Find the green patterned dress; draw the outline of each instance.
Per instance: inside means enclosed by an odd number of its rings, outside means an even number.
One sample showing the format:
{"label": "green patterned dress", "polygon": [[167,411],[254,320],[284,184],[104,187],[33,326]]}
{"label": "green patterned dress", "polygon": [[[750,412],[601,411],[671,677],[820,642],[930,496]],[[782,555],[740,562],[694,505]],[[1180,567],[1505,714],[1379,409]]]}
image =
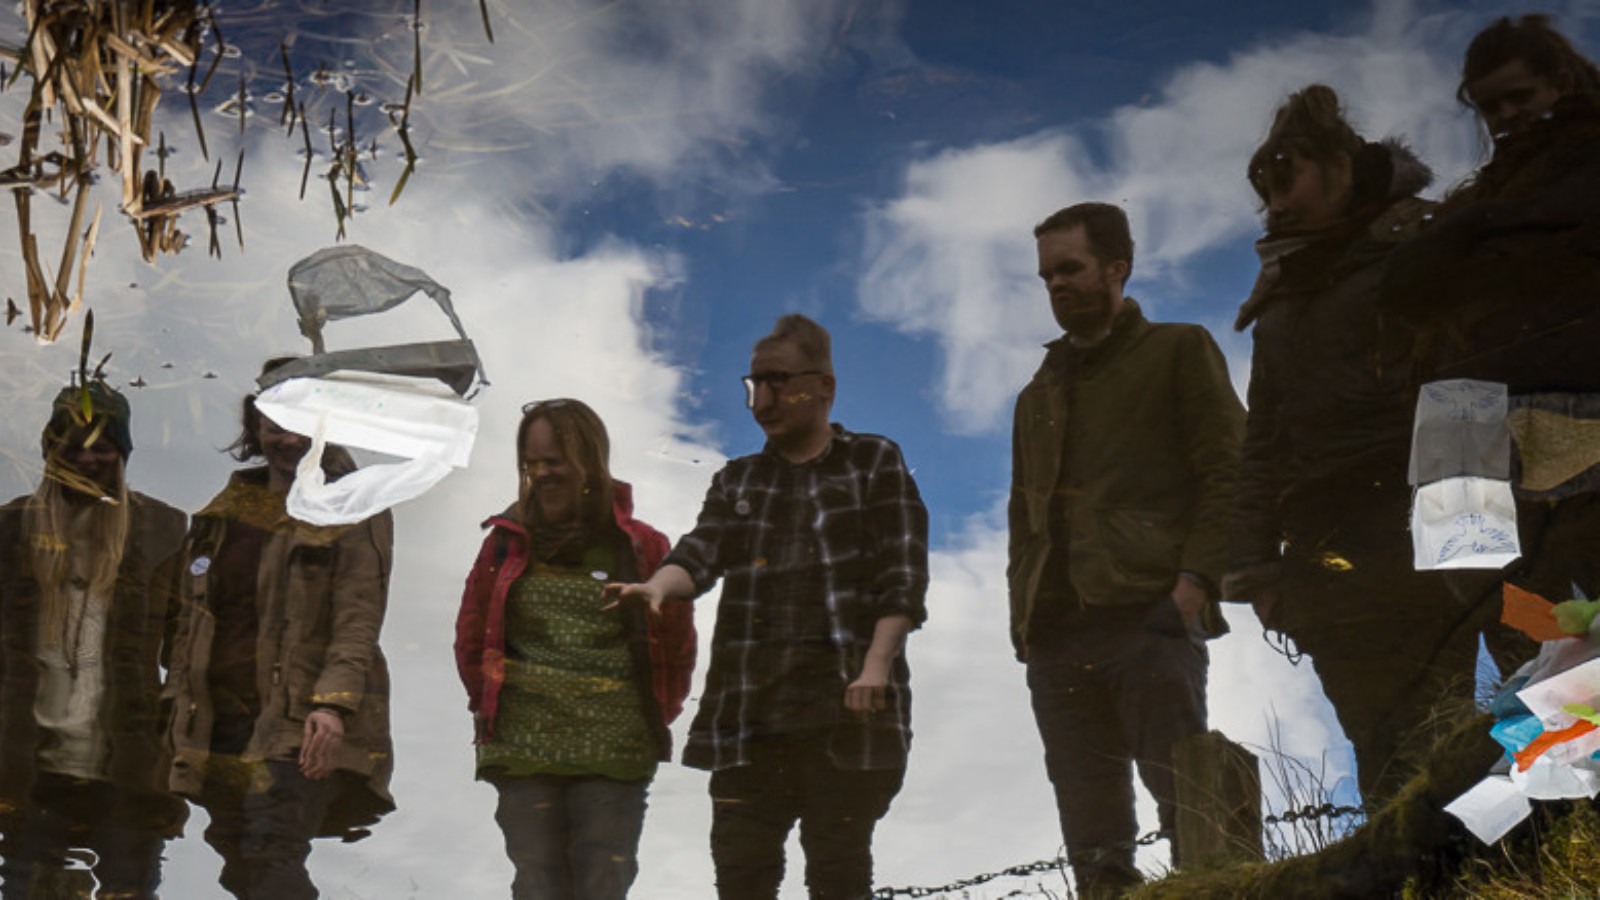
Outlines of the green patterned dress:
{"label": "green patterned dress", "polygon": [[615,560],[608,548],[595,547],[575,567],[535,562],[514,582],[507,597],[505,681],[500,691],[493,738],[477,747],[478,776],[598,775],[623,782],[652,778],[657,765],[657,746],[647,723],[620,609],[602,610],[601,591]]}

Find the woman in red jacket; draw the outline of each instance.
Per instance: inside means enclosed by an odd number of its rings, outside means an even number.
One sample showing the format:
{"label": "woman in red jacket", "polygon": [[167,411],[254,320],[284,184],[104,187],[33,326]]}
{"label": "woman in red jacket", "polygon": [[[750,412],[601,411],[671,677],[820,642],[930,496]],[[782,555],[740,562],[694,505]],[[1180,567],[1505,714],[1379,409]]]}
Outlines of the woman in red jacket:
{"label": "woman in red jacket", "polygon": [[638,604],[606,608],[600,597],[605,583],[648,579],[668,549],[666,536],[632,517],[630,486],[610,477],[608,436],[599,417],[580,400],[560,399],[527,404],[517,433],[519,489],[515,505],[484,523],[491,529],[469,576],[457,622],[456,655],[477,731],[477,778],[491,782],[500,793],[497,815],[515,871],[512,898],[624,898],[637,872],[637,853],[647,790],[659,761],[671,759],[668,725],[680,713],[693,668],[695,643],[691,606],[684,600],[653,617]]}

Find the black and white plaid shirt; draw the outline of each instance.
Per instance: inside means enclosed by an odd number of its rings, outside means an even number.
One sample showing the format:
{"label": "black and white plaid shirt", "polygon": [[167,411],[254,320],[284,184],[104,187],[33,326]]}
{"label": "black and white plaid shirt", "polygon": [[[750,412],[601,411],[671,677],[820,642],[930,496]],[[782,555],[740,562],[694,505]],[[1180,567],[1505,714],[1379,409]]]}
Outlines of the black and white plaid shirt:
{"label": "black and white plaid shirt", "polygon": [[917,627],[926,617],[928,514],[896,443],[878,435],[851,433],[835,425],[835,437],[821,456],[796,466],[770,449],[731,461],[713,478],[695,529],[682,538],[664,562],[685,568],[701,594],[724,577],[706,684],[683,755],[686,766],[716,770],[748,763],[750,741],[827,732],[833,763],[845,769],[896,768],[905,764],[910,738],[909,670],[902,653],[892,667],[886,708],[863,717],[844,709],[844,688],[858,676],[878,619],[901,613]]}

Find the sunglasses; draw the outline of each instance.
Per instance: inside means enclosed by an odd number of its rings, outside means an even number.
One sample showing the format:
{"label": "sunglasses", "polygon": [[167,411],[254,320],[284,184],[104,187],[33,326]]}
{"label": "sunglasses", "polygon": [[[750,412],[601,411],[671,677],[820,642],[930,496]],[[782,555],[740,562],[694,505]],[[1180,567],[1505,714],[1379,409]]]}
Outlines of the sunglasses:
{"label": "sunglasses", "polygon": [[526,415],[536,410],[543,409],[558,409],[577,402],[569,398],[557,398],[546,400],[534,401],[524,404],[521,408],[522,415]]}

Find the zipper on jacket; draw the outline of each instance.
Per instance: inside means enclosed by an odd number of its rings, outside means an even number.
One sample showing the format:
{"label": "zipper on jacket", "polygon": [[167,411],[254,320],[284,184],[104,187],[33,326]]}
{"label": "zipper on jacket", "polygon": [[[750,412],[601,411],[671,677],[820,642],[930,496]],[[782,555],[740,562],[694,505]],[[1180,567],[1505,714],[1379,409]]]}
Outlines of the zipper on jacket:
{"label": "zipper on jacket", "polygon": [[282,662],[275,662],[272,671],[272,684],[276,686],[280,685],[282,680],[281,676],[282,670]]}

